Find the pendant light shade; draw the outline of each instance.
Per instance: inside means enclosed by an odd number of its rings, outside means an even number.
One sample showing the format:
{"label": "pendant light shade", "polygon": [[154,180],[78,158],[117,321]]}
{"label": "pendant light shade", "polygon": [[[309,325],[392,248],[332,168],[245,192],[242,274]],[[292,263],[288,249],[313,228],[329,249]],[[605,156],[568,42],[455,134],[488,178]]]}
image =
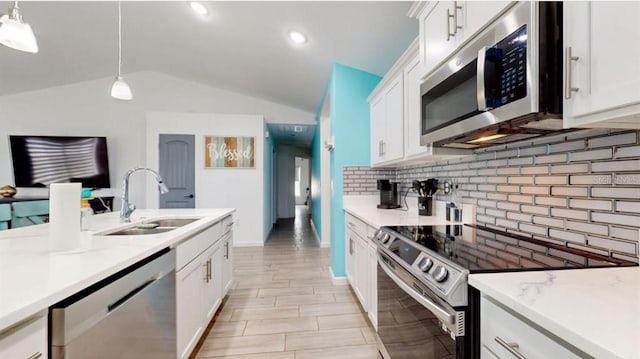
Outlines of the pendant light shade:
{"label": "pendant light shade", "polygon": [[132,100],[133,97],[131,89],[127,83],[124,80],[121,74],[122,60],[122,43],[121,4],[118,0],[118,75],[115,80],[111,88],[111,97],[121,100]]}
{"label": "pendant light shade", "polygon": [[122,100],[130,100],[133,98],[131,89],[121,76],[117,76],[112,86],[111,91],[111,97]]}
{"label": "pendant light shade", "polygon": [[0,43],[8,47],[21,51],[32,53],[38,53],[38,45],[34,34],[29,24],[24,22],[23,21],[18,7],[18,3],[16,0],[14,4],[9,10],[9,14],[0,17]]}

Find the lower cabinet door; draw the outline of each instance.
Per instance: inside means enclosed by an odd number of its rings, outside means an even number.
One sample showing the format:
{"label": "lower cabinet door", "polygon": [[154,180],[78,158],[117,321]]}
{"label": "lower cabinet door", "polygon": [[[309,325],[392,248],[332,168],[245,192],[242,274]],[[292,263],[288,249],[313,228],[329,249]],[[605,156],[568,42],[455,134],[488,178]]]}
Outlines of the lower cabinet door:
{"label": "lower cabinet door", "polygon": [[355,263],[355,285],[354,290],[365,311],[369,311],[368,294],[368,277],[367,273],[368,269],[367,265],[368,261],[367,252],[367,247],[362,238],[356,236],[355,241],[356,250]]}
{"label": "lower cabinet door", "polygon": [[233,252],[233,236],[232,232],[229,232],[226,238],[223,238],[224,241],[223,246],[223,257],[224,261],[223,270],[223,285],[222,298],[228,293],[231,288],[233,280]]}
{"label": "lower cabinet door", "polygon": [[366,267],[368,279],[368,316],[374,327],[377,331],[377,306],[378,302],[377,297],[377,251],[375,245],[368,243],[367,260]]}
{"label": "lower cabinet door", "polygon": [[176,287],[177,343],[177,353],[179,358],[188,358],[190,354],[204,330],[203,312],[204,286],[203,284],[207,273],[205,253],[201,255],[176,273]]}
{"label": "lower cabinet door", "polygon": [[204,305],[205,311],[204,324],[205,328],[213,317],[221,302],[222,294],[222,269],[223,265],[222,246],[222,241],[219,241],[209,248],[205,253],[206,258],[204,284]]}
{"label": "lower cabinet door", "polygon": [[0,358],[23,358],[44,359],[48,358],[47,327],[47,316],[38,317],[0,334]]}
{"label": "lower cabinet door", "polygon": [[356,242],[357,237],[351,230],[347,229],[346,232],[345,242],[346,246],[345,251],[345,269],[346,275],[350,285],[355,288],[356,285],[354,281],[355,268]]}

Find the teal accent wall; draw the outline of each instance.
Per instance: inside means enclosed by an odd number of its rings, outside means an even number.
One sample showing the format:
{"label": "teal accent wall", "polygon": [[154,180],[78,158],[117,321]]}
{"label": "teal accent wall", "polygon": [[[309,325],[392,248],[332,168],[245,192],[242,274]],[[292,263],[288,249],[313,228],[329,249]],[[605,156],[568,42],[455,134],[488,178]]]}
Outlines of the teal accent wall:
{"label": "teal accent wall", "polygon": [[333,184],[333,192],[331,196],[331,226],[330,247],[331,266],[334,276],[339,277],[345,276],[345,225],[343,205],[343,166],[370,166],[370,114],[367,98],[380,81],[381,77],[353,68],[339,64],[334,64],[328,86],[317,112],[318,123],[312,144],[312,219],[320,236],[321,234],[322,221],[321,210],[321,171],[326,169],[320,167],[320,153],[324,150],[320,136],[320,117],[324,103],[328,97],[330,102],[331,132],[334,138],[335,147],[330,156],[331,170],[331,177]]}
{"label": "teal accent wall", "polygon": [[331,210],[331,266],[334,276],[338,277],[345,276],[345,217],[343,207],[343,166],[370,166],[370,111],[367,98],[382,78],[367,72],[339,64],[334,64],[330,85],[330,99],[331,129],[335,142],[335,147],[331,154],[331,176],[333,183],[333,188]]}

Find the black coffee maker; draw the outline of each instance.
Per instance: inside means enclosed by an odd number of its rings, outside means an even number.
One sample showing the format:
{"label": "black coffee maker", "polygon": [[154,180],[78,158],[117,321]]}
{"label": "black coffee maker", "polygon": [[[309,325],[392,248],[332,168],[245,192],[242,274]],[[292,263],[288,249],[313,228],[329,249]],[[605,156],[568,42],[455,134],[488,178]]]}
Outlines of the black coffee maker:
{"label": "black coffee maker", "polygon": [[386,179],[378,179],[377,182],[377,188],[380,192],[380,204],[377,205],[377,208],[384,209],[393,209],[400,208],[397,186],[399,184],[390,182],[390,180]]}

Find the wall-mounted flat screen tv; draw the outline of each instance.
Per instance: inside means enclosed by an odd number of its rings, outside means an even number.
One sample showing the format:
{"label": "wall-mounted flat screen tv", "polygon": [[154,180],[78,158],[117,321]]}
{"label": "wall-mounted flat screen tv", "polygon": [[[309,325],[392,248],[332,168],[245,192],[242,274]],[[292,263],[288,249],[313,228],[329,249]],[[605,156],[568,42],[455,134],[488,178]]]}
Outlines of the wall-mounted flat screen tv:
{"label": "wall-mounted flat screen tv", "polygon": [[51,136],[9,136],[13,166],[15,183],[16,187],[48,187],[50,183],[79,182],[86,188],[110,188],[110,183],[107,144],[106,137],[73,137]]}

